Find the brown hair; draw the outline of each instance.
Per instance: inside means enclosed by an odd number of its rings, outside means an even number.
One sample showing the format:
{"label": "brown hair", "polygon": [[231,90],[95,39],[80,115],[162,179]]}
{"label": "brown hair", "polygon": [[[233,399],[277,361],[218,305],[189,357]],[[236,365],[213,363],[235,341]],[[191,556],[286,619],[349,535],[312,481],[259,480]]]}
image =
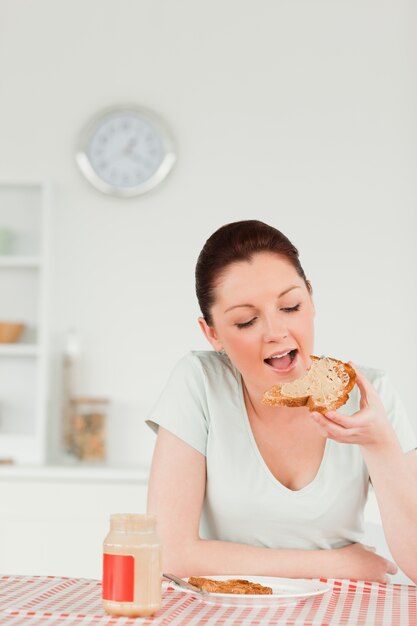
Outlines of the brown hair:
{"label": "brown hair", "polygon": [[202,315],[208,324],[212,325],[211,309],[215,301],[214,292],[216,282],[227,267],[236,262],[243,261],[250,261],[255,254],[262,252],[271,252],[286,258],[294,268],[299,276],[304,280],[308,290],[312,294],[312,289],[299,260],[298,250],[288,239],[285,235],[275,228],[257,220],[244,220],[224,225],[212,234],[205,244],[199,255],[196,266],[195,277],[196,293]]}

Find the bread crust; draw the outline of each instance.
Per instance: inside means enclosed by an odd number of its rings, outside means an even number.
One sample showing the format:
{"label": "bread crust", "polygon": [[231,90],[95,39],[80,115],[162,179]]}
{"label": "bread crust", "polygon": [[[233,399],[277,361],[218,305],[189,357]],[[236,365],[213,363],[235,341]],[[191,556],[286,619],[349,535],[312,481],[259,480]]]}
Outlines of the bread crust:
{"label": "bread crust", "polygon": [[202,577],[190,577],[188,580],[189,583],[199,588],[207,591],[213,593],[240,594],[249,595],[272,595],[272,588],[255,583],[242,579],[232,579],[220,581]]}
{"label": "bread crust", "polygon": [[[325,357],[337,364],[338,369],[343,370],[348,374],[349,379],[343,390],[343,395],[327,405],[322,405],[316,404],[313,396],[293,397],[284,396],[281,392],[282,384],[275,385],[265,393],[262,399],[263,404],[269,406],[277,406],[296,407],[307,406],[311,412],[315,411],[323,414],[329,411],[333,411],[342,406],[347,402],[350,392],[353,388],[356,382],[356,373],[353,367],[346,363],[337,359]],[[310,355],[312,360],[322,360],[318,356]]]}

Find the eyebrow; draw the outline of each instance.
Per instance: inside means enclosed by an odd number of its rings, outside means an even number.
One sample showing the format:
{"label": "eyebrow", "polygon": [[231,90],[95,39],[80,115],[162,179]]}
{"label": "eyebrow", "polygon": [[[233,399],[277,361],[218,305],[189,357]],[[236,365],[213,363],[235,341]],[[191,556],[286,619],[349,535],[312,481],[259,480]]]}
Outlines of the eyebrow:
{"label": "eyebrow", "polygon": [[[225,313],[237,308],[244,308],[242,307],[251,308],[257,308],[253,305],[251,304],[239,304],[228,308],[223,312]],[[287,289],[280,294],[279,295],[277,299],[278,299],[282,297],[294,289],[301,289],[301,287],[297,286],[292,286]]]}

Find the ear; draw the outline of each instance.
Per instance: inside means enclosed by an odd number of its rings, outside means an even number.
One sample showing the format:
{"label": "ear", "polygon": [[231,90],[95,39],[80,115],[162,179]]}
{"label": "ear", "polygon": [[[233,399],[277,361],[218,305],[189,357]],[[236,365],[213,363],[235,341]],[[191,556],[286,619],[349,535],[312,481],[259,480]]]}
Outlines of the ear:
{"label": "ear", "polygon": [[199,317],[198,322],[203,333],[216,352],[220,352],[223,348],[222,344],[218,338],[214,327],[208,325],[203,317]]}
{"label": "ear", "polygon": [[316,311],[314,302],[313,297],[313,289],[310,281],[308,280],[306,281],[308,290],[310,297],[311,302],[314,316],[316,315]]}

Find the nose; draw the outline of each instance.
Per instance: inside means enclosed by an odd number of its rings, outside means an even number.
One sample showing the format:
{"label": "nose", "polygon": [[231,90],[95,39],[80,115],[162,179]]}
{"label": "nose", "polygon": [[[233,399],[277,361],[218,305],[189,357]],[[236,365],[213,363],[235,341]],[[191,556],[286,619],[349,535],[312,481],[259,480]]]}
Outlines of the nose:
{"label": "nose", "polygon": [[277,341],[278,342],[283,340],[288,337],[288,329],[286,324],[283,324],[283,320],[276,317],[273,319],[269,319],[265,320],[264,331],[263,336],[265,342]]}

